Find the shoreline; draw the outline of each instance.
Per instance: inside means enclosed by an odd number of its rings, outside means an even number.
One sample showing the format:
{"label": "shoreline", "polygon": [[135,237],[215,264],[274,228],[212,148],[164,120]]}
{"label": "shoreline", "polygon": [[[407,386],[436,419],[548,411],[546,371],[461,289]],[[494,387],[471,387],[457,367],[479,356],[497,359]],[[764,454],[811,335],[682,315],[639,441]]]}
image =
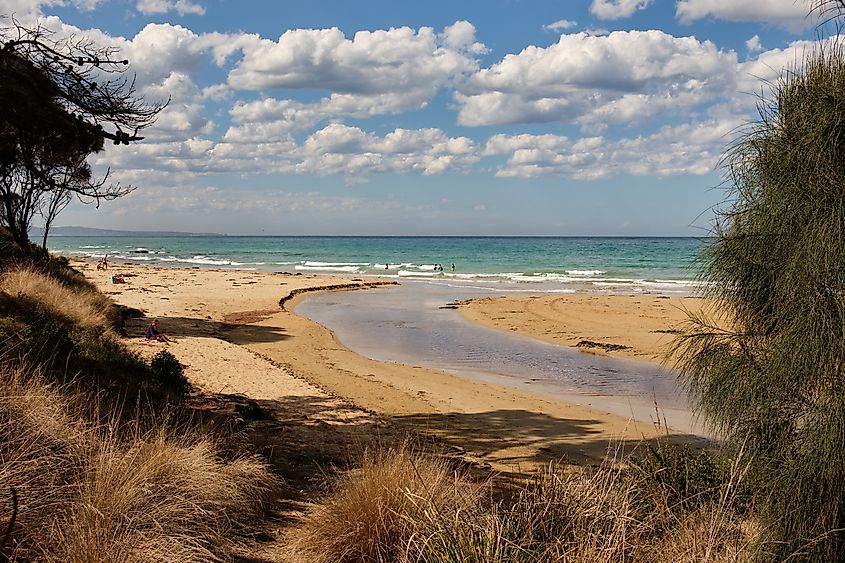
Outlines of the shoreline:
{"label": "shoreline", "polygon": [[[560,458],[581,462],[595,462],[605,457],[612,441],[634,443],[656,437],[660,432],[652,423],[628,419],[577,404],[416,366],[380,362],[360,356],[341,345],[332,331],[289,310],[307,295],[303,290],[326,291],[333,286],[364,287],[361,279],[227,270],[162,268],[123,264],[104,272],[96,271],[92,262],[82,262],[81,270],[117,303],[143,309],[148,317],[160,317],[164,331],[176,337],[177,342],[168,347],[186,367],[186,374],[193,383],[208,393],[239,393],[265,401],[290,402],[290,396],[300,397],[303,403],[318,401],[329,406],[316,415],[304,415],[320,422],[373,433],[372,413],[414,433],[463,449],[473,458],[505,471],[523,471]],[[127,327],[129,343],[142,354],[150,355],[161,348],[138,343],[145,321],[139,320]],[[109,277],[117,272],[130,272],[126,284],[108,284]],[[281,309],[278,302],[286,296],[292,297]]]}
{"label": "shoreline", "polygon": [[[484,286],[502,293],[531,293],[543,291],[645,293],[656,291],[668,294],[679,294],[694,291],[698,284],[687,267],[700,244],[695,238],[623,237],[397,237],[292,236],[247,237],[249,242],[240,242],[238,237],[181,237],[159,238],[154,236],[112,237],[57,237],[52,249],[71,258],[98,259],[107,253],[111,259],[131,264],[185,268],[196,266],[270,272],[283,271],[332,276],[376,276],[401,281],[406,279],[458,285]],[[646,263],[631,259],[644,254],[651,258]]]}

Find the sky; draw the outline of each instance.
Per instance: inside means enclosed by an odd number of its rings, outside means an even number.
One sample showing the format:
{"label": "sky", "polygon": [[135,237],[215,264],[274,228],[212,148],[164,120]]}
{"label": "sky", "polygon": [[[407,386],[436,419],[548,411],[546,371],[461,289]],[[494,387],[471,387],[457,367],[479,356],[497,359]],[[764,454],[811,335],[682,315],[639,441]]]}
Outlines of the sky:
{"label": "sky", "polygon": [[90,159],[96,170],[136,189],[129,196],[97,206],[72,204],[55,224],[118,229],[167,230],[253,235],[536,235],[565,236],[701,236],[709,233],[713,212],[727,198],[719,159],[742,125],[754,119],[760,94],[815,44],[817,18],[809,16],[811,0],[347,0],[0,0],[0,12],[26,24],[38,23],[61,36],[85,36],[98,45],[114,47],[129,61],[139,94],[149,101],[171,100],[143,141],[127,146],[111,146]]}

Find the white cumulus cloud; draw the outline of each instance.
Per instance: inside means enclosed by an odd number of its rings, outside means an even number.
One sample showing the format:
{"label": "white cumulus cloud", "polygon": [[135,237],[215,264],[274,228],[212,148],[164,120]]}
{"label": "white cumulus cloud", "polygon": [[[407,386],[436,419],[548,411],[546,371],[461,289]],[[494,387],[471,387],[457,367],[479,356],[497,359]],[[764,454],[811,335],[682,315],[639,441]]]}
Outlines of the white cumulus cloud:
{"label": "white cumulus cloud", "polygon": [[465,137],[450,137],[441,130],[433,128],[416,130],[396,129],[382,137],[364,131],[359,128],[334,123],[312,134],[303,144],[299,153],[301,160],[296,167],[296,171],[320,174],[342,174],[352,183],[365,181],[368,174],[382,172],[409,173],[433,175],[449,172],[468,172],[470,168],[479,158],[479,149],[475,142]]}
{"label": "white cumulus cloud", "polygon": [[600,38],[582,33],[561,36],[558,42],[546,48],[532,46],[472,75],[454,96],[459,105],[458,123],[472,126],[497,124],[563,121],[584,124],[618,122],[649,118],[659,112],[688,109],[724,92],[726,83],[732,76],[724,71],[736,67],[736,53],[721,51],[710,41],[700,41],[692,37],[680,38],[654,31],[619,31]]}
{"label": "white cumulus cloud", "polygon": [[245,46],[243,58],[229,74],[229,84],[239,89],[289,88],[293,89],[316,88],[334,92],[369,95],[388,92],[403,92],[412,97],[420,98],[420,90],[429,94],[455,77],[475,70],[478,64],[471,55],[482,51],[485,47],[474,40],[474,28],[468,22],[459,22],[447,28],[440,37],[431,28],[423,27],[417,30],[406,27],[372,31],[359,31],[349,40],[340,29],[295,29],[286,31],[277,41],[263,40],[253,45]]}
{"label": "white cumulus cloud", "polygon": [[92,11],[105,0],[0,0],[0,16],[14,16],[18,22],[25,24],[29,24],[42,15],[44,8],[55,7],[72,7],[82,11]]}
{"label": "white cumulus cloud", "polygon": [[[277,42],[267,40],[241,41],[242,57],[229,74],[229,86],[242,90],[259,90],[271,88],[328,90],[329,94],[315,102],[306,103],[290,100],[268,98],[237,104],[231,113],[237,123],[229,132],[232,138],[256,131],[255,120],[262,121],[261,129],[268,134],[271,129],[279,133],[304,129],[325,121],[347,117],[363,118],[424,108],[441,87],[449,86],[478,69],[477,55],[487,51],[486,47],[475,39],[475,27],[467,21],[457,21],[438,34],[431,28],[412,29],[407,27],[359,32],[349,39],[338,29],[298,29],[286,31]],[[271,119],[276,121],[271,127],[266,121]]]}
{"label": "white cumulus cloud", "polygon": [[664,127],[652,135],[614,140],[598,137],[587,137],[576,140],[552,134],[538,135],[494,135],[487,142],[483,152],[484,156],[505,155],[508,161],[497,169],[496,175],[504,177],[534,177],[555,175],[584,180],[594,180],[627,174],[640,176],[703,175],[713,171],[721,154],[741,120],[711,120],[706,122]]}
{"label": "white cumulus cloud", "polygon": [[759,35],[755,35],[749,39],[745,43],[746,47],[749,53],[755,53],[763,50],[763,49]]}
{"label": "white cumulus cloud", "polygon": [[590,12],[598,18],[607,20],[627,18],[633,15],[636,11],[645,9],[651,5],[654,0],[593,0],[590,7]]}
{"label": "white cumulus cloud", "polygon": [[558,32],[573,28],[577,25],[577,22],[569,20],[562,19],[549,24],[544,25],[543,28],[544,30]]}
{"label": "white cumulus cloud", "polygon": [[676,16],[682,23],[689,24],[697,20],[708,18],[713,18],[730,21],[740,21],[761,22],[777,25],[786,29],[796,32],[816,24],[816,18],[810,15],[817,0],[676,0]]}
{"label": "white cumulus cloud", "polygon": [[205,13],[205,7],[188,0],[137,0],[136,8],[139,12],[145,15],[160,14],[171,12],[176,12],[181,15],[191,14],[202,15]]}

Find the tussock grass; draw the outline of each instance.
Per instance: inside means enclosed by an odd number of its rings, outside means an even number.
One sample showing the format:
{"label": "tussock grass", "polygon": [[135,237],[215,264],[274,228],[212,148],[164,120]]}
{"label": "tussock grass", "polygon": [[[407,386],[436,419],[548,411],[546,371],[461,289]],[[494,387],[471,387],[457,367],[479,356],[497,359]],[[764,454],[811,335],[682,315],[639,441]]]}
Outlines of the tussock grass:
{"label": "tussock grass", "polygon": [[[85,416],[90,397],[66,387],[46,384],[36,371],[0,367],[0,492],[0,499],[14,487],[19,496],[19,510],[11,545],[5,549],[14,558],[52,562],[151,561],[199,562],[219,559],[238,545],[238,534],[261,514],[275,481],[263,463],[251,458],[221,459],[218,444],[213,439],[162,423],[151,425],[140,419],[123,423],[113,418],[104,423],[87,422]],[[0,505],[0,511],[9,511],[8,506]]]}
{"label": "tussock grass", "polygon": [[53,561],[207,561],[217,554],[226,552],[238,542],[232,533],[236,527],[244,527],[251,517],[259,516],[267,493],[267,473],[262,463],[246,458],[224,463],[217,459],[214,444],[206,439],[174,437],[162,432],[153,436],[140,436],[126,444],[114,439],[101,440],[89,459],[89,473],[79,484],[78,497],[69,510],[56,519],[55,551],[51,550],[49,559]]}
{"label": "tussock grass", "polygon": [[679,511],[669,500],[668,493],[656,495],[652,485],[633,480],[624,467],[608,463],[600,467],[575,471],[553,465],[523,488],[509,501],[492,504],[463,518],[432,520],[425,522],[429,535],[405,552],[406,562],[447,561],[505,563],[522,563],[562,561],[592,563],[628,561],[673,562],[681,561],[714,562],[749,560],[756,530],[721,503],[708,504],[699,509]]}
{"label": "tussock grass", "polygon": [[57,317],[65,319],[82,330],[92,329],[107,331],[109,325],[107,312],[113,304],[106,296],[96,291],[69,287],[57,278],[39,271],[31,267],[18,267],[4,272],[0,278],[0,290],[13,297],[23,297],[37,303],[43,308]]}
{"label": "tussock grass", "polygon": [[752,520],[733,509],[734,495],[747,469],[737,462],[708,502],[678,502],[676,487],[628,465],[610,461],[594,468],[576,468],[552,465],[503,500],[495,500],[492,481],[478,484],[449,472],[440,462],[403,448],[379,454],[367,453],[360,469],[342,474],[324,500],[314,506],[293,534],[292,547],[305,561],[370,562],[399,561],[405,563],[438,562],[486,563],[593,562],[644,561],[669,563],[678,561],[721,562],[750,560],[762,532]]}
{"label": "tussock grass", "polygon": [[681,563],[696,563],[705,562],[722,563],[750,561],[755,559],[755,544],[761,536],[762,530],[756,521],[740,518],[714,505],[710,505],[689,514],[679,522],[677,527],[668,531],[663,539],[648,547],[642,560],[647,561]]}
{"label": "tussock grass", "polygon": [[421,538],[406,552],[406,560],[415,562],[432,561],[512,562],[556,561],[624,561],[633,555],[640,522],[635,519],[630,491],[616,486],[619,471],[604,471],[593,473],[571,473],[551,465],[548,470],[520,489],[511,500],[482,506],[464,517],[440,518],[429,517],[423,521]]}
{"label": "tussock grass", "polygon": [[360,468],[340,475],[329,494],[322,502],[314,504],[292,536],[292,550],[302,560],[316,563],[393,562],[400,560],[408,543],[413,543],[419,528],[418,524],[428,514],[449,517],[471,509],[478,504],[482,489],[451,470],[445,461],[424,455],[406,441],[395,448],[364,452]]}

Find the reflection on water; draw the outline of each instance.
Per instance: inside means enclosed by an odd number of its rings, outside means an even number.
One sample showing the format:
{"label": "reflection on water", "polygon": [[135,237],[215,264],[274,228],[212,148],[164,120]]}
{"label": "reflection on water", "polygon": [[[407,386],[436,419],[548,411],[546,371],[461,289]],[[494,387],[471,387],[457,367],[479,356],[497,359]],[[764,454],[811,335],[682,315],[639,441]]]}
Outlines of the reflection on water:
{"label": "reflection on water", "polygon": [[516,335],[475,325],[462,319],[456,310],[443,307],[456,300],[489,295],[481,290],[471,290],[424,283],[407,283],[398,287],[352,292],[316,295],[307,299],[296,307],[296,312],[330,328],[344,345],[361,354],[377,360],[398,362],[438,369],[467,376],[500,381],[505,378],[515,386],[529,385],[545,392],[568,395],[610,396],[644,404],[656,401],[664,408],[686,410],[686,399],[677,387],[672,371],[647,363],[598,356]]}

